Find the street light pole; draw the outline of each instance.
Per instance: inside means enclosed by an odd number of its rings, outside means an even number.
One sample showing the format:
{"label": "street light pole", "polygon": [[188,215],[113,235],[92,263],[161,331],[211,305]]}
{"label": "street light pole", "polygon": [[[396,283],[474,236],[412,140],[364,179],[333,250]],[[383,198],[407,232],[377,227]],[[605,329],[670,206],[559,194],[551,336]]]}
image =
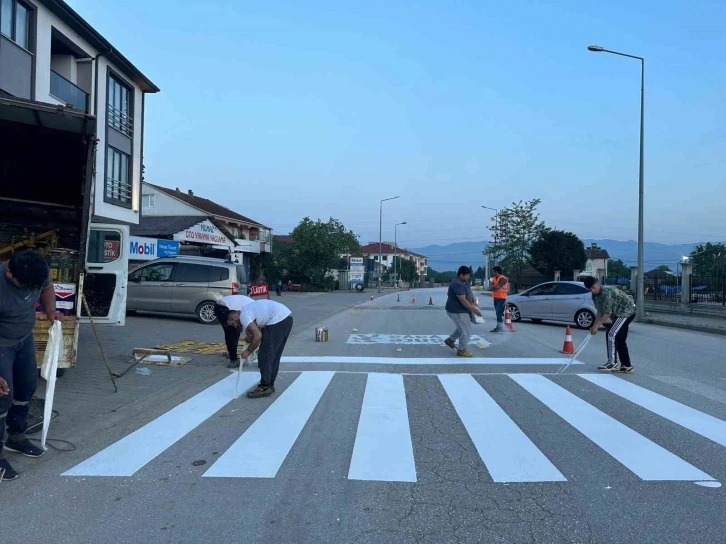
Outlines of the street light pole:
{"label": "street light pole", "polygon": [[408,222],[397,223],[394,227],[394,268],[395,286],[397,289],[398,285],[397,262],[396,263],[397,253],[397,226],[402,225],[406,225]]}
{"label": "street light pole", "polygon": [[602,46],[592,45],[587,48],[592,52],[603,52],[634,59],[639,60],[641,64],[640,115],[640,133],[639,156],[639,206],[638,229],[638,279],[636,287],[636,318],[641,320],[645,317],[644,304],[644,191],[644,79],[645,75],[644,68],[645,61],[643,57],[623,53],[605,49]]}
{"label": "street light pole", "polygon": [[383,202],[384,202],[401,198],[398,196],[394,197],[388,198],[380,200],[379,223],[379,258],[378,265],[379,263],[378,280],[378,292],[381,293],[382,259],[382,216]]}

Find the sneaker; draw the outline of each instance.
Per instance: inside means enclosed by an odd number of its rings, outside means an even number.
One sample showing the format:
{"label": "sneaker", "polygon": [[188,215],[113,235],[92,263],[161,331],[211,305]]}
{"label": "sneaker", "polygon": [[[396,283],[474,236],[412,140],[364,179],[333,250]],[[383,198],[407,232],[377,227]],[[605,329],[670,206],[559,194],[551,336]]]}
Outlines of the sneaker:
{"label": "sneaker", "polygon": [[35,446],[31,441],[24,437],[23,438],[13,439],[11,434],[6,441],[5,448],[7,451],[16,452],[28,457],[36,458],[44,455],[45,451],[38,446]]}
{"label": "sneaker", "polygon": [[447,338],[444,342],[446,346],[447,346],[453,350],[455,350],[456,349],[455,342],[449,338]]}
{"label": "sneaker", "polygon": [[473,357],[473,354],[467,350],[457,350],[457,356],[466,358],[470,358]]}
{"label": "sneaker", "polygon": [[257,385],[254,389],[249,391],[246,395],[249,398],[261,398],[271,396],[275,392],[274,385],[267,386]]}
{"label": "sneaker", "polygon": [[498,324],[495,328],[490,331],[490,332],[495,333],[499,333],[504,332],[504,330],[503,326],[499,325]]}
{"label": "sneaker", "polygon": [[619,369],[621,364],[609,362],[605,364],[598,367],[598,370],[609,371],[615,371]]}
{"label": "sneaker", "polygon": [[618,371],[622,373],[629,373],[633,372],[633,368],[631,364],[631,366],[622,366],[622,364],[618,370]]}
{"label": "sneaker", "polygon": [[17,479],[19,475],[12,467],[7,460],[3,458],[4,459],[0,459],[0,481],[11,481]]}
{"label": "sneaker", "polygon": [[240,367],[240,360],[238,359],[237,360],[231,361],[230,361],[227,367],[228,368],[232,369],[236,369]]}

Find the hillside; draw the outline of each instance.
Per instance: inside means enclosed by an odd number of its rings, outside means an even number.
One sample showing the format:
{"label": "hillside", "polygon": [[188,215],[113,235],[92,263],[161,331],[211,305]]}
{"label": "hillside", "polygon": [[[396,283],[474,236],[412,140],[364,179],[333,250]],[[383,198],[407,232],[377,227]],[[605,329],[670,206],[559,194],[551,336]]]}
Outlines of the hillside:
{"label": "hillside", "polygon": [[[444,245],[433,245],[417,248],[410,248],[411,251],[425,255],[429,257],[429,266],[437,271],[456,270],[460,265],[464,264],[475,267],[483,266],[485,261],[482,251],[488,242],[483,240],[478,242],[463,242]],[[683,255],[687,255],[696,244],[680,244],[674,245],[646,242],[645,247],[645,265],[648,270],[665,264],[674,270]],[[600,247],[606,249],[612,258],[622,260],[630,266],[637,264],[637,241],[621,241],[606,239],[587,239],[583,241],[587,247],[593,242],[597,243]]]}

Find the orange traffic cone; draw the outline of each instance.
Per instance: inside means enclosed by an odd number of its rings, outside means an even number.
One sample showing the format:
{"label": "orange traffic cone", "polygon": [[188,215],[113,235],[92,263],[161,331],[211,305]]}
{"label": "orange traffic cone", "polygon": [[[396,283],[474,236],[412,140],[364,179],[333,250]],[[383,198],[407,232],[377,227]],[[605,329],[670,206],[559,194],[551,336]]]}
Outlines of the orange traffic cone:
{"label": "orange traffic cone", "polygon": [[509,311],[508,306],[509,305],[505,306],[504,321],[505,326],[508,330],[510,332],[515,332],[515,330],[512,324],[511,317]]}
{"label": "orange traffic cone", "polygon": [[412,304],[416,304],[416,301],[415,294],[412,299]]}
{"label": "orange traffic cone", "polygon": [[565,339],[564,343],[563,348],[560,353],[571,355],[575,353],[571,330],[570,326],[567,326],[566,331]]}
{"label": "orange traffic cone", "polygon": [[433,305],[432,297],[430,297],[429,302],[428,306],[429,304],[429,306]]}

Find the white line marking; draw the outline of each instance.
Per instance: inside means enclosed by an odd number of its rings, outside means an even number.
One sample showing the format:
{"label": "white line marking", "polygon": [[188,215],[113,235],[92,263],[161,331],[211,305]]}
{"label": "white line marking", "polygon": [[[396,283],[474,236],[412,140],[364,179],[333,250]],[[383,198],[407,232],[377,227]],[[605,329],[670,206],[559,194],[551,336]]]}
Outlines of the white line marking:
{"label": "white line marking", "polygon": [[679,425],[711,440],[726,447],[726,422],[676,401],[611,375],[579,375],[584,379]]}
{"label": "white line marking", "polygon": [[[567,358],[456,358],[430,358],[364,357],[324,356],[290,356],[282,357],[281,362],[290,364],[297,363],[307,363],[311,364],[320,363],[363,364],[398,365],[460,365],[464,366],[477,365],[554,365],[558,366],[566,362]],[[576,361],[571,364],[585,364],[580,361]]]}
{"label": "white line marking", "polygon": [[510,377],[568,423],[642,479],[650,481],[691,481],[714,480],[710,476],[651,441],[543,376],[532,374],[515,374]]}
{"label": "white line marking", "polygon": [[495,482],[531,482],[566,481],[566,479],[472,376],[464,374],[443,374],[438,376],[458,415],[465,427],[481,458]]}
{"label": "white line marking", "polygon": [[[385,334],[361,334],[357,333],[349,336],[346,344],[357,345],[373,345],[377,344],[400,345],[414,345],[419,346],[423,345],[442,346],[449,335],[413,335],[407,334],[403,335]],[[470,345],[475,345],[481,343],[487,345],[492,344],[484,338],[478,335],[472,335],[469,340]]]}
{"label": "white line marking", "polygon": [[722,389],[706,385],[691,379],[674,376],[649,376],[663,382],[686,390],[700,395],[707,398],[721,403],[726,405],[726,391]]}
{"label": "white line marking", "polygon": [[318,372],[303,372],[211,467],[205,472],[204,477],[231,477],[274,478],[318,403],[335,373],[324,371]]}
{"label": "white line marking", "polygon": [[370,374],[368,378],[348,475],[348,479],[355,480],[413,482],[417,481],[403,379],[399,374]]}
{"label": "white line marking", "polygon": [[[213,385],[86,460],[65,472],[62,476],[131,476],[160,454],[217,412],[232,400],[236,375],[231,375]],[[259,381],[258,375],[250,373],[244,373],[241,380],[244,387],[250,387]]]}

